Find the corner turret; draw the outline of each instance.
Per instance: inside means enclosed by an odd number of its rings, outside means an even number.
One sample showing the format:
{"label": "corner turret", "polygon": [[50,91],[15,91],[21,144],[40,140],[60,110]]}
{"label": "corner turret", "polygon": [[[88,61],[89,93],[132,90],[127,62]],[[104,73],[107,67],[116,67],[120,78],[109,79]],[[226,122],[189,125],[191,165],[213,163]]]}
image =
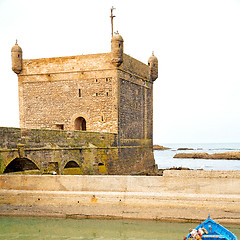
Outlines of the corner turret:
{"label": "corner turret", "polygon": [[114,66],[118,67],[122,64],[123,60],[123,39],[121,35],[120,35],[117,31],[113,37],[112,36],[111,45],[111,52],[112,56],[111,57],[111,61]]}
{"label": "corner turret", "polygon": [[17,74],[19,74],[22,70],[22,51],[21,47],[17,44],[17,40],[16,43],[12,48],[11,50],[12,66],[12,70]]}
{"label": "corner turret", "polygon": [[158,60],[156,56],[155,57],[153,52],[152,55],[148,60],[149,71],[149,75],[151,80],[154,81],[158,78]]}

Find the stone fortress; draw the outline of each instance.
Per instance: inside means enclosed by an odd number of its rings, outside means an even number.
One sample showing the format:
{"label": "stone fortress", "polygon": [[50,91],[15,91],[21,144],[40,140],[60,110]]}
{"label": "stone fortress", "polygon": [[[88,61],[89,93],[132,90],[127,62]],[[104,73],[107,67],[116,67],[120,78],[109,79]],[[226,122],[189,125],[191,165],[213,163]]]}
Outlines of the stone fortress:
{"label": "stone fortress", "polygon": [[158,61],[154,54],[148,59],[148,66],[124,53],[122,36],[117,32],[111,38],[111,52],[109,53],[25,60],[22,56],[22,48],[16,43],[11,50],[12,60],[12,70],[18,75],[19,95],[20,129],[12,128],[0,128],[0,173],[21,172],[27,172],[40,174],[53,172],[59,174],[152,174],[156,168],[152,148],[153,130],[153,84],[158,76]]}
{"label": "stone fortress", "polygon": [[[12,49],[12,69],[18,76],[19,92],[20,128],[12,128],[0,127],[0,215],[15,216],[43,216],[85,218],[118,218],[189,221],[205,220],[209,212],[216,221],[240,224],[240,171],[163,170],[163,176],[126,176],[135,174],[148,175],[156,173],[152,146],[153,124],[153,84],[158,76],[158,59],[154,56],[149,57],[148,66],[123,53],[123,38],[117,33],[112,36],[111,53],[40,59],[22,60],[22,48],[16,44]],[[108,176],[121,174],[125,176]],[[31,174],[45,174],[39,176]]]}

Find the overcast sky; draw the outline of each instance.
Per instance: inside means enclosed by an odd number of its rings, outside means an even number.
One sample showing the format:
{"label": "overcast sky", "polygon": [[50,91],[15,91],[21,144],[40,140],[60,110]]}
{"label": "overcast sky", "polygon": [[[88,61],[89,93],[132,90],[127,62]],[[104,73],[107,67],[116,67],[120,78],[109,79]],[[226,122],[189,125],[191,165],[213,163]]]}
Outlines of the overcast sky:
{"label": "overcast sky", "polygon": [[118,30],[124,39],[124,52],[146,64],[153,50],[159,61],[159,77],[154,83],[154,144],[175,143],[228,142],[240,142],[240,0],[157,0],[139,1],[123,0],[119,1],[107,0],[64,0],[0,0],[0,126],[19,127],[17,75],[11,71],[11,47],[15,44],[16,38],[23,51],[23,59],[78,55],[85,54],[109,52],[111,36],[110,13],[111,6],[115,7],[114,31]]}

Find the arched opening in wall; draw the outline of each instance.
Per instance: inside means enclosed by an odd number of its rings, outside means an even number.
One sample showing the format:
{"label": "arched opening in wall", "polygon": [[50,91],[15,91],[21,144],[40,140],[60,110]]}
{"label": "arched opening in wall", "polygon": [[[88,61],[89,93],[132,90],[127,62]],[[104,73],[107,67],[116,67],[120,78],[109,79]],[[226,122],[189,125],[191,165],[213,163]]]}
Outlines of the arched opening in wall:
{"label": "arched opening in wall", "polygon": [[80,166],[74,161],[69,161],[65,166],[63,172],[64,175],[81,175],[82,173]]}
{"label": "arched opening in wall", "polygon": [[4,171],[4,173],[21,173],[36,174],[40,174],[40,170],[39,169],[36,165],[35,163],[30,160],[26,158],[16,158],[8,164]]}
{"label": "arched opening in wall", "polygon": [[86,131],[86,121],[83,117],[79,117],[75,119],[75,130],[79,130]]}

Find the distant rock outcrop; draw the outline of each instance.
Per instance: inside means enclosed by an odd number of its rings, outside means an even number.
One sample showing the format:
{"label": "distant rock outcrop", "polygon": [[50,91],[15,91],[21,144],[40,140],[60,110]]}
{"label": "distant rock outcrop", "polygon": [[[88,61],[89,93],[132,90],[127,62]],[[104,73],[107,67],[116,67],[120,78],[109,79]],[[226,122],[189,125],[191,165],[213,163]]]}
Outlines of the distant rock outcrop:
{"label": "distant rock outcrop", "polygon": [[167,150],[171,148],[169,148],[158,145],[153,145],[153,150]]}
{"label": "distant rock outcrop", "polygon": [[179,148],[176,150],[195,150],[192,148]]}
{"label": "distant rock outcrop", "polygon": [[174,156],[174,158],[186,158],[203,159],[219,159],[236,160],[240,160],[240,151],[234,151],[234,152],[216,153],[212,154],[204,153],[179,153]]}

